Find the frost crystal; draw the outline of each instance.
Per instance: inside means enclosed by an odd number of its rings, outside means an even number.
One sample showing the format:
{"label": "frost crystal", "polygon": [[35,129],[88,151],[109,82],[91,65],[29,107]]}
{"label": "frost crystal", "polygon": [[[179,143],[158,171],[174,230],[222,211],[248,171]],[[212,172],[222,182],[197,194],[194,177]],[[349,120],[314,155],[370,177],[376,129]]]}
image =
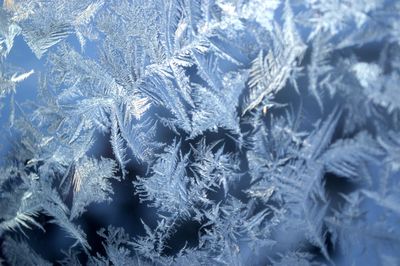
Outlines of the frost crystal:
{"label": "frost crystal", "polygon": [[394,0],[54,0],[2,0],[0,11],[0,155],[0,265],[323,265],[399,265],[400,243],[400,3]]}

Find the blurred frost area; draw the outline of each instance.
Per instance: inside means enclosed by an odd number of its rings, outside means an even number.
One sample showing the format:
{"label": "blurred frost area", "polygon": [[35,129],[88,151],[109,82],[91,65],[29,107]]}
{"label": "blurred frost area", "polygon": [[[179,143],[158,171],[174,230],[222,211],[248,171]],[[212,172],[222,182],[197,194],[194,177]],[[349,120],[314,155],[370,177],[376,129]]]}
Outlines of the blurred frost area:
{"label": "blurred frost area", "polygon": [[[155,226],[157,217],[155,208],[151,208],[144,204],[139,203],[139,196],[135,195],[131,180],[136,180],[136,175],[143,176],[149,171],[144,165],[132,160],[128,165],[129,177],[121,182],[113,181],[114,194],[112,203],[93,204],[89,207],[87,212],[77,220],[87,234],[88,241],[93,247],[92,253],[104,251],[101,242],[102,238],[98,236],[97,231],[111,224],[118,227],[122,227],[131,235],[140,235],[145,233],[140,219],[148,221],[151,226]],[[35,105],[39,80],[42,72],[47,71],[46,57],[38,59],[20,35],[14,39],[14,45],[7,57],[3,61],[2,68],[7,67],[2,73],[16,73],[18,77],[33,70],[33,74],[18,83],[15,95],[8,94],[1,98],[0,121],[1,128],[0,139],[0,165],[6,164],[2,159],[13,154],[12,143],[21,139],[12,130],[14,113],[19,116],[32,111]],[[379,237],[387,237],[388,241],[383,240],[383,244],[371,242],[368,247],[369,251],[376,250],[376,254],[371,253],[365,254],[363,239],[356,240],[352,239],[348,240],[351,244],[348,250],[340,254],[334,252],[333,240],[327,245],[335,262],[339,265],[348,265],[352,257],[363,256],[357,260],[358,265],[377,265],[382,258],[389,265],[395,265],[400,253],[398,246],[392,246],[391,238],[399,236],[399,230],[393,232],[393,236],[385,235]],[[50,219],[43,214],[37,219],[45,225],[46,233],[38,229],[28,231],[29,242],[34,250],[50,261],[60,260],[63,256],[60,250],[66,250],[74,241],[65,238],[62,230],[54,224],[45,223]],[[304,107],[304,113],[302,117],[303,121],[316,121],[321,114],[321,110],[309,91],[301,91],[302,104],[296,103],[297,95],[292,92],[281,92],[275,100],[281,103],[294,103],[294,109]],[[167,255],[176,254],[183,245],[194,246],[198,243],[198,232],[200,224],[193,222],[182,223],[177,233],[168,243]],[[334,207],[340,208],[339,202],[343,202],[343,195],[347,196],[358,189],[356,185],[342,178],[332,175],[326,183],[326,190]],[[380,53],[386,45],[384,42],[374,42],[361,46],[354,45],[339,52],[343,55],[356,54],[360,62],[378,62],[380,58]],[[384,224],[399,229],[399,222],[398,217],[389,216],[382,222],[382,207],[372,201],[368,201],[361,206],[367,213],[364,220],[365,224]],[[303,236],[292,229],[281,228],[274,233],[274,240],[280,243],[272,252],[283,252],[291,247],[303,245]],[[373,164],[366,170],[365,177],[371,184],[371,191],[380,191],[381,180],[398,180],[400,176],[399,171],[389,177],[388,171]],[[95,144],[87,154],[98,158],[103,157],[110,158],[114,157],[108,134],[97,133]],[[379,71],[365,71],[365,65],[361,63],[353,68],[362,81],[360,85],[370,88],[372,83],[376,81]],[[242,250],[245,261],[251,261],[251,265],[261,265],[267,255],[261,252],[257,258],[253,257],[252,251],[243,245]],[[88,41],[80,54],[98,61],[98,48],[96,43]],[[160,127],[157,137],[160,142],[170,141],[175,134],[165,127]],[[66,41],[79,52],[81,48],[79,41],[75,35],[70,35]],[[209,141],[227,137],[224,133],[208,133],[203,134]],[[254,20],[263,25],[267,25],[271,18],[260,13]],[[248,6],[243,15],[251,18],[253,9],[257,8],[259,1],[252,1],[253,5]],[[163,110],[153,106],[144,116],[154,118]],[[377,235],[381,232],[374,232],[360,224],[358,228],[364,234]],[[226,139],[226,150],[235,151],[235,142]],[[318,249],[310,246],[308,250],[319,258],[323,257]],[[333,100],[329,100],[324,103],[325,110],[333,109],[334,104]],[[340,131],[347,126],[344,121],[340,121],[336,130]],[[376,195],[363,190],[361,194],[373,199]],[[182,149],[189,150],[194,141],[184,143]],[[249,184],[241,182],[237,184],[236,191],[240,190]],[[297,85],[301,88],[307,85],[307,79],[300,80]],[[386,249],[386,244],[389,251],[385,254],[380,254],[380,249]],[[365,14],[360,14],[359,23],[366,19]],[[307,28],[299,32],[305,36],[309,34]],[[398,212],[399,206],[390,206]],[[194,73],[195,69],[190,69],[188,73]],[[338,15],[341,11],[346,16],[345,10],[339,10]],[[346,234],[339,236],[346,240]],[[55,47],[51,47],[48,52],[52,52]],[[374,244],[379,245],[379,249],[375,249]],[[364,1],[367,6],[369,1]],[[394,187],[399,183],[394,182]],[[277,115],[281,111],[277,109]],[[340,39],[340,35],[335,37]]]}
{"label": "blurred frost area", "polygon": [[[1,97],[1,102],[2,106],[1,111],[0,122],[2,126],[1,129],[1,148],[0,150],[1,158],[3,158],[9,149],[10,142],[13,138],[12,134],[9,129],[9,128],[13,122],[10,114],[15,111],[16,106],[10,107],[16,102],[20,103],[29,100],[34,100],[37,94],[36,88],[38,76],[36,72],[17,84],[16,92],[13,100],[12,98],[12,94],[7,94]],[[29,73],[30,70],[40,71],[43,67],[43,63],[38,60],[23,40],[21,36],[18,36],[14,42],[14,47],[3,64],[2,65],[2,69],[7,65],[12,64],[16,69],[9,69],[8,72],[21,74],[25,73]]]}

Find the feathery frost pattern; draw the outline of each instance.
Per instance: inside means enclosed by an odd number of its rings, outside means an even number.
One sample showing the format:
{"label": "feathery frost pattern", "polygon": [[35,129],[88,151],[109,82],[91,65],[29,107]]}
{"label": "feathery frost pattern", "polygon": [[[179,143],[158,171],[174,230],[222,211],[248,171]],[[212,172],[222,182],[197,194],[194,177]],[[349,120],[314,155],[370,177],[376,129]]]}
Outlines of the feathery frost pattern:
{"label": "feathery frost pattern", "polygon": [[0,11],[0,265],[342,265],[400,265],[400,32],[400,3],[393,0],[88,0],[2,0]]}

